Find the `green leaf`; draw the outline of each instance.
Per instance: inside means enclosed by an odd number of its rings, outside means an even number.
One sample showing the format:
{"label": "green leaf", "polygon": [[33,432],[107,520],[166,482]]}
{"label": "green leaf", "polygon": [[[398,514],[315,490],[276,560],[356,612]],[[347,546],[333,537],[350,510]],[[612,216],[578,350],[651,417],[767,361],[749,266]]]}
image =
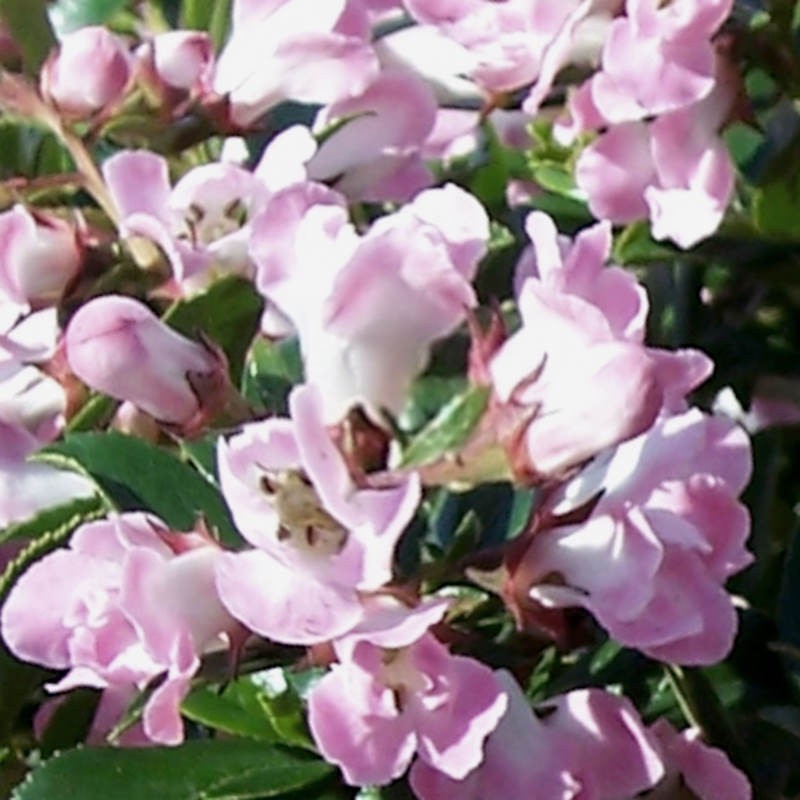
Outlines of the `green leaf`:
{"label": "green leaf", "polygon": [[105,516],[110,508],[105,499],[97,496],[87,499],[77,499],[71,502],[42,512],[26,522],[6,528],[3,534],[3,540],[22,537],[34,539],[18,555],[9,562],[0,576],[0,601],[4,598],[17,578],[32,562],[41,558],[44,554],[66,542],[74,530],[83,523]]}
{"label": "green leaf", "polygon": [[400,467],[418,466],[431,463],[447,453],[455,451],[464,444],[480,420],[488,404],[489,390],[485,387],[473,387],[451,400],[440,412],[412,441],[403,455]]}
{"label": "green leaf", "polygon": [[12,37],[22,51],[25,70],[29,75],[36,75],[51,49],[57,43],[47,13],[47,0],[0,0],[0,14],[5,22]]}
{"label": "green leaf", "polygon": [[171,327],[188,336],[195,337],[200,331],[222,348],[228,359],[232,380],[237,386],[241,378],[242,367],[250,343],[258,328],[263,302],[251,282],[237,276],[227,276],[212,284],[207,290],[188,299],[177,303],[165,314],[164,319]]}
{"label": "green leaf", "polygon": [[14,792],[11,800],[53,800],[60,797],[74,797],[83,800],[236,800],[259,800],[278,797],[319,782],[333,771],[333,767],[305,752],[248,740],[208,740],[189,742],[176,748],[118,749],[78,749],[59,754],[34,771]]}
{"label": "green leaf", "polygon": [[666,244],[656,242],[651,236],[649,224],[645,221],[640,221],[628,225],[615,240],[613,250],[612,260],[620,265],[645,264],[652,262],[661,262],[674,259],[678,253],[675,249]]}
{"label": "green leaf", "polygon": [[60,36],[83,27],[91,25],[102,25],[127,5],[128,0],[56,0],[51,6],[49,12],[51,22],[55,30]]}
{"label": "green leaf", "polygon": [[97,494],[87,498],[77,498],[66,503],[43,510],[31,518],[8,526],[0,531],[0,543],[16,539],[37,539],[42,536],[65,526],[70,527],[76,519],[81,522],[96,518],[107,513],[109,507],[107,502]]}
{"label": "green leaf", "polygon": [[241,541],[233,526],[221,495],[204,477],[167,451],[136,438],[114,432],[67,434],[65,440],[49,446],[36,455],[37,459],[89,475],[110,500],[122,511],[147,510],[155,514],[176,530],[190,530],[201,513],[225,542],[236,545]]}
{"label": "green leaf", "polygon": [[302,381],[303,367],[298,341],[294,338],[273,342],[259,337],[252,345],[245,368],[242,383],[242,393],[246,400],[269,414],[284,415],[288,414],[288,395],[294,385]]}
{"label": "green leaf", "polygon": [[782,239],[800,240],[800,222],[797,217],[796,211],[800,198],[800,171],[793,169],[787,174],[756,188],[753,194],[752,211],[755,225],[763,234]]}
{"label": "green leaf", "polygon": [[[277,743],[280,739],[259,703],[258,689],[254,687],[248,678],[242,678],[226,686],[222,693],[211,687],[204,687],[194,690],[183,702],[181,710],[186,717],[207,727],[237,736],[268,742]],[[248,686],[253,688],[248,692]]]}

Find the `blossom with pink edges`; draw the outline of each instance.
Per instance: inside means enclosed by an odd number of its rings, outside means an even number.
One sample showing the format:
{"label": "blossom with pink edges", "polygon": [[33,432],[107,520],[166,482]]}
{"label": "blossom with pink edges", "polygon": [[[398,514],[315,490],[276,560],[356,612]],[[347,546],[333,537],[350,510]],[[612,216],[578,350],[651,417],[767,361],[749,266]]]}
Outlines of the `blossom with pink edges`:
{"label": "blossom with pink edges", "polygon": [[[744,545],[749,532],[749,514],[737,498],[749,478],[751,466],[747,434],[729,421],[693,410],[660,420],[652,429],[594,461],[559,491],[549,511],[556,517],[598,499],[586,522],[543,529],[533,539],[523,561],[534,578],[530,596],[547,608],[581,606],[590,611],[618,642],[639,649],[654,658],[684,664],[709,664],[721,659],[730,651],[737,624],[735,610],[724,586],[726,580],[753,560]],[[556,575],[562,576],[556,584],[544,578]]]}
{"label": "blossom with pink edges", "polygon": [[444,614],[447,604],[430,600],[407,612],[377,609],[379,620],[375,625],[368,615],[361,628],[334,645],[340,661],[309,693],[309,723],[317,746],[327,761],[340,765],[345,781],[352,785],[385,784],[404,773],[416,753],[419,759],[458,781],[482,762],[484,742],[506,711],[507,694],[488,667],[468,657],[454,656],[426,629]]}
{"label": "blossom with pink edges", "polygon": [[202,289],[222,274],[240,274],[251,277],[253,269],[247,250],[253,216],[261,209],[272,192],[305,178],[304,163],[313,151],[304,137],[298,136],[298,129],[289,129],[275,139],[266,149],[254,173],[230,162],[210,163],[191,169],[171,188],[167,159],[149,151],[122,151],[103,162],[102,173],[120,219],[120,231],[123,236],[143,236],[155,242],[163,251],[171,266],[176,290],[189,293]]}
{"label": "blossom with pink edges", "polygon": [[[307,165],[308,178],[318,181],[332,181],[332,186],[353,201],[382,201],[405,202],[433,183],[433,176],[421,157],[422,147],[433,128],[437,110],[436,98],[425,83],[411,73],[385,69],[360,95],[346,99],[325,107],[316,118],[314,128],[324,139]],[[335,130],[325,137],[325,131],[333,126]]]}
{"label": "blossom with pink edges", "polygon": [[[208,649],[225,646],[228,637],[238,626],[221,605],[214,589],[213,568],[222,551],[196,534],[170,534],[164,522],[144,513],[129,513],[82,525],[73,535],[69,547],[54,551],[30,567],[14,587],[3,607],[0,622],[4,639],[15,656],[56,669],[69,669],[63,678],[47,687],[53,693],[83,685],[108,691],[110,705],[120,714],[124,709],[123,701],[161,675],[163,679],[144,705],[143,732],[148,739],[165,744],[177,744],[184,738],[179,706],[200,663],[199,656]],[[51,602],[55,591],[60,602]]]}
{"label": "blossom with pink edges", "polygon": [[633,276],[614,266],[605,266],[611,250],[611,227],[605,222],[582,231],[573,242],[559,236],[553,222],[540,211],[528,216],[525,226],[533,244],[523,253],[517,268],[518,304],[523,326],[500,346],[487,365],[499,409],[516,409],[519,417],[529,416],[520,440],[515,433],[509,443],[517,471],[533,478],[562,476],[600,451],[644,432],[663,410],[684,410],[686,393],[704,380],[711,370],[710,361],[699,351],[688,350],[675,352],[644,347],[644,324],[648,308],[646,295]]}
{"label": "blossom with pink edges", "polygon": [[318,184],[299,184],[274,195],[254,222],[250,253],[257,266],[256,287],[291,322],[299,336],[307,381],[320,389],[326,422],[335,423],[359,402],[373,419],[381,422],[383,409],[398,414],[414,376],[425,366],[431,342],[453,331],[476,301],[470,282],[488,243],[488,217],[473,196],[453,185],[423,191],[402,209],[377,220],[362,237],[349,222],[344,197]]}
{"label": "blossom with pink edges", "polygon": [[3,308],[0,317],[10,313],[21,314],[57,302],[80,268],[83,254],[75,227],[60,218],[38,212],[34,213],[19,204],[0,215],[0,290]]}
{"label": "blossom with pink edges", "polygon": [[232,33],[218,59],[213,80],[213,89],[229,99],[231,118],[236,125],[245,126],[254,122],[268,109],[286,99],[309,103],[331,103],[359,93],[378,75],[378,64],[369,42],[370,27],[367,12],[359,3],[346,0],[327,0],[323,3],[313,0],[235,0],[233,6]]}
{"label": "blossom with pink edges", "polygon": [[217,584],[220,596],[231,613],[249,628],[278,642],[311,645],[349,632],[363,616],[362,593],[377,590],[391,579],[394,547],[420,501],[420,484],[413,474],[394,487],[375,489],[357,486],[323,423],[320,393],[310,385],[296,388],[290,396],[291,419],[279,418],[246,425],[241,433],[219,444],[218,460],[221,486],[237,527],[255,549],[224,555],[217,564]]}
{"label": "blossom with pink edges", "polygon": [[40,88],[42,95],[56,106],[61,113],[71,117],[84,118],[106,109],[122,100],[129,85],[132,73],[132,58],[124,41],[101,26],[88,26],[67,34],[62,38],[58,48],[49,58],[42,69],[40,80]]}
{"label": "blossom with pink edges", "polygon": [[507,800],[568,800],[585,797],[594,800],[619,800],[635,796],[656,784],[665,772],[656,741],[643,725],[630,701],[599,689],[575,690],[540,703],[532,709],[516,681],[509,673],[502,671],[496,675],[508,696],[508,707],[498,726],[487,738],[483,762],[462,780],[454,780],[421,758],[415,762],[410,773],[411,786],[419,800],[444,800],[455,797],[461,800],[495,800],[499,786]]}
{"label": "blossom with pink edges", "polygon": [[108,295],[96,298],[82,306],[72,318],[65,334],[66,356],[71,370],[88,386],[118,399],[130,401],[161,422],[188,431],[196,430],[224,405],[229,385],[226,360],[223,353],[209,344],[195,342],[184,337],[159,320],[147,306],[131,298],[119,295]]}

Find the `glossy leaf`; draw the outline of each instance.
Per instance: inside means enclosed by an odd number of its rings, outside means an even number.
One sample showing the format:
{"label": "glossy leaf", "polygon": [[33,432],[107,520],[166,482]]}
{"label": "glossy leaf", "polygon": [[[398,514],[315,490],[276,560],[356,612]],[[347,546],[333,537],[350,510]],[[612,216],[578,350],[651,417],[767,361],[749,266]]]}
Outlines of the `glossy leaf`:
{"label": "glossy leaf", "polygon": [[[248,740],[207,740],[189,742],[176,748],[108,749],[98,748],[73,750],[57,755],[32,772],[28,779],[13,794],[13,800],[52,800],[57,797],[75,797],[81,800],[210,800],[257,800],[279,797],[319,782],[332,772],[332,766],[304,752]],[[307,797],[314,797],[311,789]]]}
{"label": "glossy leaf", "polygon": [[87,474],[120,511],[144,510],[151,511],[177,530],[188,530],[193,527],[199,515],[203,515],[212,527],[218,531],[222,540],[230,544],[240,543],[221,495],[196,471],[165,450],[138,439],[114,432],[70,434],[64,441],[46,447],[36,458]]}

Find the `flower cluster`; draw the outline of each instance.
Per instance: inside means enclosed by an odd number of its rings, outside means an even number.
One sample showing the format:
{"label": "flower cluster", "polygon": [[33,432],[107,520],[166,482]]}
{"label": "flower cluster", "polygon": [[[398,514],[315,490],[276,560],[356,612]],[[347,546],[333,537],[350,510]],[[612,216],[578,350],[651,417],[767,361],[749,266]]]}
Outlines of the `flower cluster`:
{"label": "flower cluster", "polygon": [[[313,743],[351,786],[385,785],[405,775],[418,798],[509,799],[667,797],[679,785],[703,800],[746,800],[752,795],[744,775],[692,728],[679,732],[663,719],[646,725],[631,701],[605,688],[580,687],[531,703],[522,690],[544,647],[576,648],[607,637],[656,661],[688,666],[715,664],[731,652],[738,618],[725,582],[748,565],[749,514],[738,498],[751,476],[750,440],[733,421],[692,406],[692,393],[712,374],[712,360],[699,350],[658,348],[647,344],[648,293],[635,274],[613,263],[614,225],[649,218],[654,236],[688,249],[719,227],[733,190],[734,169],[719,132],[736,110],[739,80],[720,34],[731,0],[395,0],[234,0],[229,37],[218,54],[205,32],[173,29],[132,41],[97,25],[66,33],[41,68],[38,89],[20,79],[15,102],[61,134],[105,219],[57,216],[19,204],[0,218],[0,522],[19,522],[45,507],[95,493],[95,482],[25,458],[60,436],[67,417],[102,431],[114,425],[192,460],[191,439],[214,444],[203,487],[223,499],[240,539],[220,539],[201,519],[190,533],[127,496],[102,519],[73,525],[69,541],[32,562],[9,591],[0,620],[3,640],[18,658],[67,672],[45,686],[50,693],[86,686],[103,692],[88,739],[100,743],[122,718],[139,708],[119,744],[178,744],[185,738],[180,705],[199,682],[204,660],[226,650],[234,665],[254,642],[285,647],[299,666],[327,668],[304,698]],[[495,208],[460,172],[479,152],[503,146],[511,161],[531,146],[529,125],[565,96],[551,129],[575,166],[572,192],[598,220],[567,237],[545,211],[515,212],[527,238],[504,296],[486,280],[500,224]],[[534,506],[514,535],[496,546],[408,566],[399,553],[428,521],[437,495],[500,481],[529,493]],[[409,411],[425,371],[455,341],[459,399],[482,402],[470,421],[441,414],[424,430]],[[240,395],[242,359],[257,378],[259,346],[275,350],[296,341],[303,371],[275,415]],[[113,142],[133,106],[177,128],[188,120],[227,139],[170,161],[170,146],[148,149]],[[457,598],[468,587],[508,623],[506,634],[532,650],[523,668],[484,657]],[[223,342],[221,331],[239,324],[233,304],[176,324],[223,284],[239,286],[258,311]],[[99,394],[123,403],[116,416],[80,417]],[[115,150],[88,147],[97,135],[107,135]],[[101,481],[107,507],[119,498]]]}

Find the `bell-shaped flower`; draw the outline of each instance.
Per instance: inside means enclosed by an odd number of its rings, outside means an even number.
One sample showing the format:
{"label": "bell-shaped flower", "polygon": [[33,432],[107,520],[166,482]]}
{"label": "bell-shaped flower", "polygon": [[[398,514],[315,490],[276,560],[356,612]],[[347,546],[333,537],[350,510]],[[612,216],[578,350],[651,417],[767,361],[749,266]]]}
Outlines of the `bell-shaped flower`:
{"label": "bell-shaped flower", "polygon": [[620,223],[650,217],[655,239],[670,239],[683,248],[688,248],[712,234],[720,223],[735,186],[733,166],[725,145],[718,133],[731,111],[736,95],[736,87],[728,65],[721,55],[717,60],[717,79],[712,90],[698,102],[661,115],[651,122],[631,121],[612,126],[581,153],[576,164],[576,182],[587,194],[591,211],[597,217]]}
{"label": "bell-shaped flower", "polygon": [[549,608],[581,606],[589,610],[616,640],[658,659],[687,664],[715,663],[730,650],[736,628],[736,614],[724,587],[725,580],[748,565],[753,558],[744,546],[749,532],[749,515],[737,498],[750,475],[750,450],[746,434],[728,420],[710,417],[694,410],[660,420],[651,430],[593,462],[554,495],[549,511],[555,518],[597,500],[587,521],[538,531],[524,557],[525,572],[532,577],[531,598]]}
{"label": "bell-shaped flower", "polygon": [[[338,764],[348,785],[385,784],[403,774],[414,756],[458,781],[481,763],[485,739],[497,725],[507,708],[506,692],[488,667],[470,658],[452,655],[426,628],[443,615],[446,607],[429,600],[391,624],[382,618],[377,626],[366,620],[361,629],[334,646],[340,659],[309,693],[309,724],[318,748],[327,761]],[[379,609],[379,617],[386,617],[385,609]]]}
{"label": "bell-shaped flower", "polygon": [[300,184],[275,194],[255,221],[250,253],[258,266],[257,287],[291,321],[299,336],[307,380],[321,389],[326,422],[334,423],[343,418],[351,407],[361,403],[370,417],[380,422],[382,410],[399,413],[414,376],[425,366],[431,342],[451,332],[465,317],[466,309],[476,303],[470,282],[488,241],[488,219],[482,207],[472,196],[452,184],[422,192],[399,211],[378,219],[362,237],[348,221],[344,197],[317,184]]}
{"label": "bell-shaped flower", "polygon": [[[559,235],[550,217],[536,211],[529,215],[525,226],[533,244],[521,256],[516,272],[521,328],[484,357],[494,393],[493,408],[499,430],[517,474],[536,480],[546,477],[561,476],[599,452],[645,431],[661,412],[673,413],[685,409],[685,395],[709,376],[711,361],[698,351],[688,349],[674,352],[644,346],[644,325],[648,307],[646,294],[633,276],[614,266],[604,266],[611,249],[611,229],[607,222],[582,230],[573,242]],[[503,434],[507,417],[519,420]]]}
{"label": "bell-shaped flower", "polygon": [[394,487],[377,489],[357,487],[323,422],[320,394],[311,386],[301,386],[290,394],[291,419],[277,418],[246,425],[243,431],[219,446],[218,460],[221,486],[238,529],[256,549],[222,556],[217,567],[217,583],[221,598],[231,613],[249,628],[276,641],[293,644],[309,644],[325,641],[348,632],[363,615],[361,593],[377,590],[391,578],[394,546],[416,510],[420,497],[420,484],[413,474]]}
{"label": "bell-shaped flower", "polygon": [[612,23],[603,49],[602,68],[591,80],[591,89],[594,105],[608,122],[616,124],[683,109],[707,97],[715,86],[715,53],[711,38],[730,12],[733,0],[680,0],[664,5],[655,0],[626,0],[627,15],[617,17]]}
{"label": "bell-shaped flower", "polygon": [[117,399],[130,401],[159,421],[187,432],[195,431],[224,406],[230,386],[224,353],[207,343],[198,343],[183,337],[160,320],[142,303],[124,296],[110,295],[99,297],[80,307],[70,321],[65,336],[67,360],[72,371],[88,386]]}
{"label": "bell-shaped flower", "polygon": [[317,117],[314,127],[324,138],[317,151],[307,164],[308,177],[313,180],[332,183],[333,187],[353,201],[379,201],[406,202],[433,182],[433,177],[422,158],[421,149],[433,128],[437,110],[436,98],[425,83],[411,73],[385,70],[360,95],[342,100],[324,108]]}
{"label": "bell-shaped flower", "polygon": [[20,314],[39,307],[57,303],[67,286],[77,273],[82,262],[82,251],[75,228],[68,223],[54,216],[31,212],[21,205],[17,205],[0,215],[0,291],[3,307],[0,317],[5,317],[7,313]]}
{"label": "bell-shaped flower", "polygon": [[52,668],[69,670],[61,680],[48,686],[50,691],[62,691],[83,685],[113,692],[148,688],[153,680],[164,676],[147,700],[143,714],[143,731],[151,741],[176,745],[184,737],[178,708],[200,663],[198,657],[208,649],[225,646],[227,636],[238,629],[235,622],[221,605],[214,587],[214,564],[221,554],[217,546],[195,534],[170,534],[162,521],[143,513],[129,513],[82,525],[73,535],[69,547],[50,553],[27,570],[12,589],[0,617],[3,638],[16,657]]}
{"label": "bell-shaped flower", "polygon": [[132,59],[125,43],[102,26],[87,26],[62,36],[58,49],[48,59],[41,71],[40,88],[43,97],[55,105],[62,114],[71,117],[84,118],[113,106],[122,100],[129,85],[132,72]]}
{"label": "bell-shaped flower", "polygon": [[510,673],[503,671],[496,676],[508,695],[508,707],[498,726],[487,738],[483,763],[461,780],[454,780],[422,759],[415,761],[410,773],[410,782],[418,800],[495,800],[500,786],[505,800],[566,800],[585,797],[594,800],[620,800],[632,797],[656,784],[665,772],[655,739],[644,727],[635,709],[627,699],[598,689],[577,690],[550,699],[533,708]]}
{"label": "bell-shaped flower", "polygon": [[256,121],[265,111],[284,100],[293,100],[305,103],[331,103],[359,93],[377,76],[378,64],[369,42],[370,26],[366,10],[347,0],[266,0],[234,0],[231,36],[218,59],[213,84],[215,92],[228,98],[232,120],[236,125],[247,126]]}
{"label": "bell-shaped flower", "polygon": [[210,35],[204,32],[191,30],[173,30],[158,34],[136,51],[140,67],[146,71],[148,79],[153,79],[163,87],[186,92],[195,92],[202,97],[210,92],[214,65],[214,50]]}

